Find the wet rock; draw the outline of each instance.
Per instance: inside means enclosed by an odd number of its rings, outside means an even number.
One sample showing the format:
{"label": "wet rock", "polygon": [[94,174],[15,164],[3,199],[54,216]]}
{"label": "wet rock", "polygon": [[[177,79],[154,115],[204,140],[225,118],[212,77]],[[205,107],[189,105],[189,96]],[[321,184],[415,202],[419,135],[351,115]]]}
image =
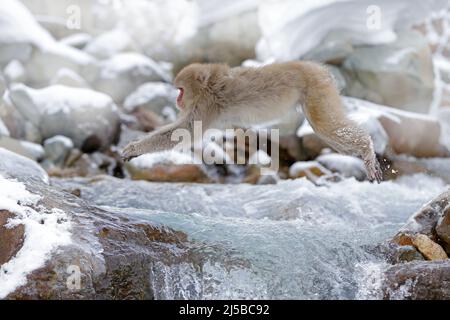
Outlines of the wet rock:
{"label": "wet rock", "polygon": [[7,177],[16,177],[21,181],[27,181],[30,183],[35,183],[33,182],[48,184],[48,176],[46,172],[34,161],[3,148],[0,147],[0,157],[3,161],[0,161],[0,172]]}
{"label": "wet rock", "polygon": [[15,215],[8,211],[4,210],[0,210],[0,265],[1,265],[9,261],[21,248],[23,244],[25,230],[23,225],[19,225],[11,228],[6,226],[9,219],[14,217]]}
{"label": "wet rock", "polygon": [[[48,216],[57,209],[65,215],[70,222],[70,241],[60,245],[49,251],[42,265],[27,273],[25,281],[10,288],[8,292],[2,291],[2,298],[11,299],[153,299],[163,293],[154,289],[164,285],[165,269],[174,266],[191,266],[195,275],[205,266],[216,263],[219,257],[224,264],[231,268],[239,263],[240,268],[245,267],[244,262],[225,257],[229,255],[218,247],[208,246],[208,254],[201,254],[201,243],[196,244],[190,241],[185,233],[164,226],[158,223],[154,224],[124,211],[120,212],[103,210],[89,204],[84,200],[72,194],[33,178],[33,165],[26,166],[28,171],[22,171],[21,163],[32,162],[17,155],[0,150],[2,160],[0,164],[0,172],[24,183],[29,192],[40,197],[39,206],[34,209]],[[8,251],[8,257],[13,251],[24,254],[20,242],[20,228],[15,230],[17,237],[10,237],[4,242],[5,233],[0,222],[0,253]],[[183,298],[182,293],[177,293],[176,298]],[[2,210],[0,217],[3,220],[5,216]],[[19,170],[9,170],[12,166]],[[14,243],[13,238],[19,240]]]}
{"label": "wet rock", "polygon": [[450,259],[442,261],[419,261],[395,265],[387,268],[384,272],[384,279],[381,290],[382,290],[384,299],[417,300],[446,300],[450,299],[450,268]]}
{"label": "wet rock", "polygon": [[444,243],[444,247],[446,250],[447,254],[450,254],[450,206],[447,206],[443,211],[442,215],[439,219],[436,226],[436,232],[440,240]]}
{"label": "wet rock", "polygon": [[61,135],[57,135],[44,141],[44,145],[45,155],[46,159],[47,159],[53,163],[58,166],[62,166],[65,162],[66,159],[70,151],[74,147],[73,143],[71,139]]}
{"label": "wet rock", "polygon": [[405,225],[400,230],[399,234],[417,233],[424,234],[430,237],[435,241],[434,234],[434,230],[439,220],[444,214],[444,210],[450,203],[450,189],[449,191],[444,192],[426,204],[416,213],[411,217]]}
{"label": "wet rock", "polygon": [[89,151],[105,148],[117,140],[120,130],[119,118],[116,106],[110,97],[102,93],[87,89],[69,87],[58,85],[37,90],[18,84],[11,88],[11,99],[19,111],[23,115],[37,127],[44,139],[59,135],[63,135],[71,139],[76,147]]}
{"label": "wet rock", "polygon": [[26,141],[19,140],[5,136],[0,136],[0,147],[11,151],[36,161],[40,160],[44,158],[45,152],[41,145]]}
{"label": "wet rock", "polygon": [[139,86],[147,82],[158,81],[171,81],[171,74],[166,71],[162,66],[146,56],[136,53],[120,53],[108,59],[92,64],[85,68],[82,74],[85,79],[91,84],[94,89],[107,94],[112,97],[115,102],[122,103],[127,96],[131,93]]}
{"label": "wet rock", "polygon": [[399,33],[397,41],[390,44],[375,46],[368,46],[356,48],[350,56],[343,63],[344,70],[350,75],[345,94],[352,96],[410,111],[428,113],[428,109],[432,99],[434,84],[434,75],[430,49],[426,40],[422,35],[414,31],[406,31]]}

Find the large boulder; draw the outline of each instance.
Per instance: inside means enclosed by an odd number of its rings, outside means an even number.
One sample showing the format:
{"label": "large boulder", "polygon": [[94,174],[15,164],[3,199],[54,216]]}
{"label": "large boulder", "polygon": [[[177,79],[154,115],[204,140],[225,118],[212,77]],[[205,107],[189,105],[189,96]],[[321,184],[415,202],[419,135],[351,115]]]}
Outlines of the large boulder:
{"label": "large boulder", "polygon": [[136,53],[119,53],[110,58],[88,66],[85,68],[83,74],[85,79],[91,84],[93,88],[109,95],[118,103],[122,103],[126,97],[138,87],[146,82],[157,81],[171,81],[171,75],[165,68],[146,56]]}
{"label": "large boulder", "polygon": [[[120,212],[107,211],[90,205],[79,197],[85,191],[69,190],[65,191],[57,187],[50,186],[44,181],[36,177],[36,171],[44,175],[38,165],[27,159],[0,149],[0,184],[5,191],[0,196],[0,280],[2,284],[0,288],[0,298],[17,299],[148,299],[162,298],[163,291],[154,291],[162,285],[165,266],[179,265],[192,266],[196,271],[215,262],[221,257],[225,257],[224,265],[245,268],[245,262],[226,258],[227,254],[218,247],[208,249],[208,255],[203,255],[197,251],[199,244],[192,243],[183,232],[174,230],[157,223],[151,223],[124,211]],[[4,210],[5,203],[10,204],[8,211]],[[177,294],[177,298],[183,298],[182,294]]]}
{"label": "large boulder", "polygon": [[373,122],[375,120],[385,133],[385,138],[389,141],[384,141],[395,153],[402,154],[407,154],[419,157],[437,157],[448,156],[449,152],[445,146],[441,143],[441,127],[438,119],[432,116],[399,110],[354,98],[344,97],[343,102],[349,113],[350,117],[364,126],[364,123],[368,123],[366,119],[371,119],[373,125],[366,127],[373,139],[376,151],[377,140],[381,140],[371,133],[371,127],[374,127]]}
{"label": "large boulder", "polygon": [[89,89],[74,88],[57,85],[41,89],[33,89],[20,84],[11,87],[10,98],[21,114],[36,126],[45,140],[59,134],[71,138],[75,146],[86,151],[92,151],[104,148],[117,141],[120,129],[119,117],[117,111],[117,107],[109,96]]}
{"label": "large boulder", "polygon": [[358,47],[347,57],[343,64],[343,69],[348,74],[345,92],[347,95],[364,99],[409,111],[428,113],[433,98],[434,84],[434,76],[432,58],[427,40],[419,32],[411,31],[399,33],[398,40],[389,44],[377,46]]}

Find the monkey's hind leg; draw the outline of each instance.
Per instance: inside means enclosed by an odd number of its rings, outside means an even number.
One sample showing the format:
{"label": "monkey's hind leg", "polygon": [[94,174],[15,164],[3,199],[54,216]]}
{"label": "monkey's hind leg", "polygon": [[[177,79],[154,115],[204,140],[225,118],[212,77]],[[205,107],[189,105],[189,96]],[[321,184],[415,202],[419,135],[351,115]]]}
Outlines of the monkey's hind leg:
{"label": "monkey's hind leg", "polygon": [[345,123],[338,126],[337,129],[327,131],[327,132],[319,134],[328,144],[339,152],[344,154],[356,156],[360,157],[364,162],[366,168],[368,180],[371,182],[377,181],[379,184],[383,179],[383,174],[375,153],[372,140],[366,131],[359,127],[354,123],[350,121],[346,121]]}

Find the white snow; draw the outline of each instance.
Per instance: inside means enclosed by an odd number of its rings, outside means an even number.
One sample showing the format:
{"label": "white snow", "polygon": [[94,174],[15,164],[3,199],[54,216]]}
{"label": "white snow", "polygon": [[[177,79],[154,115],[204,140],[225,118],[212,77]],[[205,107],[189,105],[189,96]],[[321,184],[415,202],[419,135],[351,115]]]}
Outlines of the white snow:
{"label": "white snow", "polygon": [[[328,33],[333,30],[339,30],[347,37],[349,42],[355,44],[380,44],[390,42],[396,39],[395,31],[400,27],[405,28],[416,22],[421,21],[432,9],[445,7],[446,0],[440,0],[425,2],[421,0],[380,0],[375,2],[371,0],[306,0],[300,1],[292,0],[272,1],[264,1],[259,7],[259,22],[262,32],[262,38],[257,46],[257,55],[259,60],[264,60],[273,57],[279,60],[288,60],[297,59],[303,56],[319,44]],[[379,26],[372,28],[367,27],[368,20],[371,16],[366,10],[372,5],[379,7],[381,20]]]}
{"label": "white snow", "polygon": [[[57,113],[69,113],[71,109],[89,107],[89,109],[100,108],[113,104],[112,99],[107,95],[99,92],[84,88],[77,88],[60,85],[55,85],[40,89],[36,89],[30,88],[22,84],[16,84],[11,89],[10,95],[15,104],[19,109],[21,113],[25,115],[29,119],[38,121],[39,117],[43,114],[51,115]],[[22,107],[24,103],[17,103],[17,99],[20,99],[26,97],[29,101],[30,106],[26,110]],[[29,115],[28,109],[33,108],[35,116]]]}
{"label": "white snow", "polygon": [[8,129],[3,122],[1,118],[0,119],[0,136],[10,136],[10,133]]}
{"label": "white snow", "polygon": [[105,78],[115,78],[119,76],[124,73],[129,72],[135,69],[144,74],[155,72],[163,79],[167,81],[170,81],[163,69],[154,61],[148,57],[137,53],[121,53],[115,55],[109,59],[104,61],[100,64],[102,68],[101,76]]}
{"label": "white snow", "polygon": [[28,10],[20,1],[14,0],[2,0],[2,4],[0,7],[0,43],[30,42],[39,47],[47,45],[54,41],[50,33],[40,26]]}
{"label": "white snow", "polygon": [[150,169],[156,165],[163,164],[171,164],[176,165],[187,164],[191,164],[195,163],[193,157],[190,155],[183,153],[171,150],[171,151],[160,152],[156,153],[145,154],[135,158],[130,161],[131,164],[136,167],[142,169]]}
{"label": "white snow", "polygon": [[120,52],[127,51],[128,48],[131,52],[132,46],[133,41],[126,31],[119,29],[115,29],[108,32],[102,34],[88,43],[84,49],[86,52],[98,58],[104,59],[109,58],[116,54]]}
{"label": "white snow", "polygon": [[0,175],[0,209],[9,211],[16,214],[15,218],[9,220],[7,227],[13,227],[22,224],[25,226],[25,237],[23,245],[19,252],[8,262],[0,266],[0,299],[5,297],[12,292],[18,287],[25,284],[27,275],[38,268],[42,267],[52,251],[60,246],[70,244],[71,240],[70,223],[65,212],[56,208],[49,210],[40,207],[36,207],[41,197],[31,193],[26,189],[24,184],[15,180],[7,179]]}
{"label": "white snow", "polygon": [[127,112],[132,112],[137,106],[145,104],[152,101],[155,106],[155,110],[159,107],[163,108],[166,105],[159,105],[162,104],[174,104],[177,96],[177,92],[171,84],[160,82],[151,82],[140,85],[135,91],[128,95],[123,104],[124,108]]}

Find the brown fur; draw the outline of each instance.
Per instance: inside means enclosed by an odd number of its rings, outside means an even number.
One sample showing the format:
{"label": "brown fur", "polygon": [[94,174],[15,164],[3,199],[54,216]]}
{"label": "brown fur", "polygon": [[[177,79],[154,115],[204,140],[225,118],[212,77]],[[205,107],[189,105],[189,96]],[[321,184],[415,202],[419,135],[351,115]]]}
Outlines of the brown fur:
{"label": "brown fur", "polygon": [[237,67],[231,68],[223,64],[192,64],[181,70],[174,81],[175,87],[184,88],[183,105],[179,119],[175,123],[157,130],[140,141],[132,143],[124,149],[123,156],[127,159],[149,152],[170,149],[175,143],[170,141],[171,132],[179,127],[192,129],[193,120],[201,120],[203,128],[227,128],[269,121],[288,111],[293,105],[300,103],[307,118],[316,133],[332,147],[340,152],[361,157],[365,162],[369,179],[381,181],[381,171],[375,156],[370,136],[353,122],[347,118],[334,80],[326,68],[317,63],[296,61],[269,65],[256,68]]}

